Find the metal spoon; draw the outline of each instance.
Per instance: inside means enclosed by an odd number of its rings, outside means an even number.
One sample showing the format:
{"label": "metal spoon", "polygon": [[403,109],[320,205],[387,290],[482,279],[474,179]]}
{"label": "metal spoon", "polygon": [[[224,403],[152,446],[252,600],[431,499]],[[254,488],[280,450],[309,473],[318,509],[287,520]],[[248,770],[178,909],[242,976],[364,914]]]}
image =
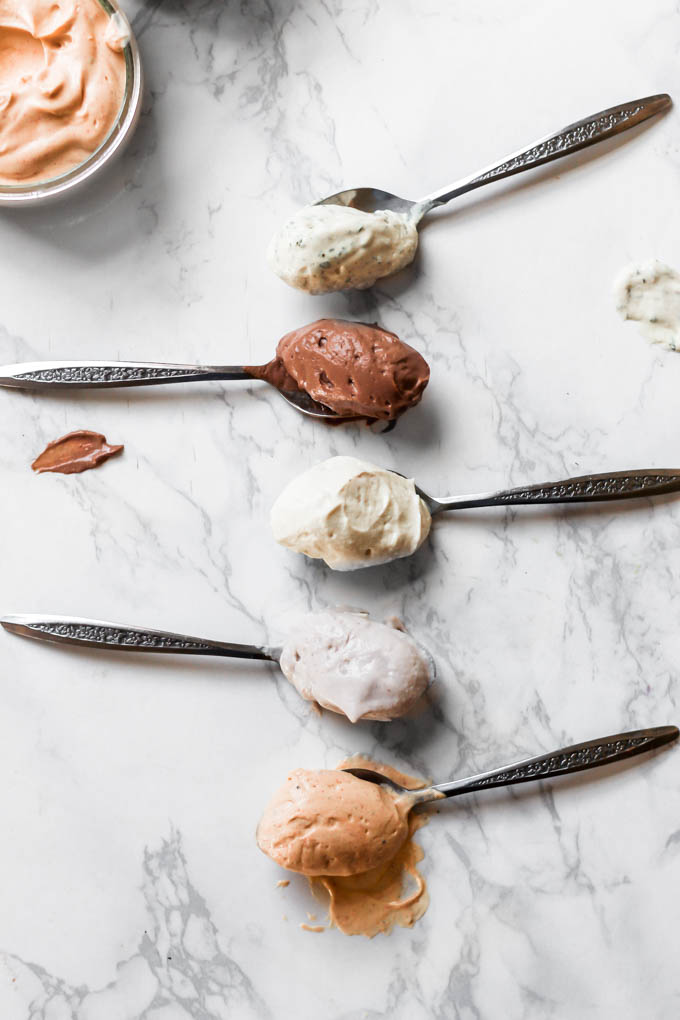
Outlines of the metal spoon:
{"label": "metal spoon", "polygon": [[635,470],[586,475],[511,489],[452,497],[432,497],[416,485],[416,490],[427,506],[432,515],[445,511],[491,506],[507,506],[564,503],[597,502],[644,497],[648,498],[680,491],[680,469],[641,469]]}
{"label": "metal spoon", "polygon": [[[242,366],[203,366],[139,362],[77,361],[46,361],[42,362],[12,364],[0,367],[0,386],[19,389],[38,390],[131,387],[196,382],[242,380],[259,381]],[[304,391],[281,391],[273,387],[285,401],[301,413],[316,419],[338,422],[351,420],[357,417],[340,415],[314,400]]]}
{"label": "metal spoon", "polygon": [[370,213],[381,210],[389,210],[400,213],[410,213],[417,222],[433,208],[444,205],[454,198],[485,185],[543,165],[615,136],[670,108],[673,102],[668,94],[660,94],[633,101],[601,111],[542,138],[473,174],[415,201],[408,200],[382,190],[368,187],[343,190],[315,203],[348,206]]}
{"label": "metal spoon", "polygon": [[[118,651],[141,652],[156,652],[170,654],[213,656],[272,661],[279,664],[283,650],[281,646],[262,646],[210,640],[160,630],[140,628],[84,618],[31,614],[13,614],[0,619],[0,624],[8,631],[17,635],[52,643]],[[419,645],[420,650],[429,662],[431,680],[436,676],[436,667],[429,652]],[[335,710],[339,715],[346,715],[338,706]],[[389,721],[389,715],[383,715],[381,721]],[[399,718],[398,713],[390,718]]]}
{"label": "metal spoon", "polygon": [[639,755],[675,741],[680,734],[677,726],[661,726],[652,728],[631,731],[568,746],[549,753],[545,753],[463,779],[431,786],[420,790],[409,790],[378,772],[370,769],[350,767],[344,770],[366,781],[385,785],[399,794],[409,798],[412,802],[411,806],[482,790],[507,786],[569,774],[605,765]]}

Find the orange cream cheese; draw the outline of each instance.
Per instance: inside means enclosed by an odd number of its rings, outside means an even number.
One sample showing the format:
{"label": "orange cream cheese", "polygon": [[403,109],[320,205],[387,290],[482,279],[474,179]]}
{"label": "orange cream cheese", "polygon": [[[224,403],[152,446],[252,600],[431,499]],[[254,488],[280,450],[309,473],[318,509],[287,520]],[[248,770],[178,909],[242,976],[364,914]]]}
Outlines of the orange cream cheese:
{"label": "orange cream cheese", "polygon": [[358,779],[350,773],[339,770],[312,770],[298,769],[291,772],[268,806],[258,828],[257,838],[260,848],[284,868],[310,876],[327,875],[350,875],[367,871],[391,860],[406,839],[408,832],[407,815],[411,805],[409,800],[396,798],[383,787]]}
{"label": "orange cream cheese", "polygon": [[423,781],[367,759],[358,757],[342,762],[337,769],[313,771],[294,769],[266,808],[256,833],[259,848],[284,868],[306,875],[315,895],[328,902],[329,922],[346,934],[374,935],[389,932],[395,924],[409,928],[425,913],[429,902],[425,881],[417,867],[424,854],[412,837],[429,818],[426,812],[410,812],[413,802],[409,794],[398,795],[388,788],[363,781],[343,770],[352,766],[371,768],[413,790],[426,785]]}
{"label": "orange cream cheese", "polygon": [[125,17],[117,13],[111,16],[96,0],[0,0],[0,185],[18,185],[42,182],[59,176],[77,167],[101,146],[114,126],[124,98],[126,81],[125,47],[130,39]]}

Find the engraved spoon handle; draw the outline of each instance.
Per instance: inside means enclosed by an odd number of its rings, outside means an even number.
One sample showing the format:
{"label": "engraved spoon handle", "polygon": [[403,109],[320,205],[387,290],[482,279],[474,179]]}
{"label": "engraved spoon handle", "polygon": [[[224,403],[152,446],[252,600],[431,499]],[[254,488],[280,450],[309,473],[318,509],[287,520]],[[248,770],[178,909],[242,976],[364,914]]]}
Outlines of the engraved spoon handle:
{"label": "engraved spoon handle", "polygon": [[203,366],[141,362],[69,361],[55,361],[15,364],[0,367],[0,386],[23,389],[90,388],[107,388],[223,380],[253,379],[251,375],[241,366]]}
{"label": "engraved spoon handle", "polygon": [[449,497],[431,497],[418,490],[433,514],[441,511],[491,506],[513,506],[520,505],[609,501],[642,497],[650,497],[680,491],[680,469],[640,469],[638,470],[585,475],[562,480],[492,492]]}
{"label": "engraved spoon handle", "polygon": [[278,661],[278,649],[236,643],[215,641],[159,630],[152,630],[89,619],[51,615],[22,614],[3,617],[0,622],[5,629],[18,635],[48,642],[86,647],[128,651],[232,657]]}
{"label": "engraved spoon handle", "polygon": [[650,117],[667,109],[673,104],[668,94],[660,94],[636,100],[599,112],[540,139],[478,172],[420,199],[417,204],[430,208],[442,205],[454,198],[482,186],[540,166],[573,153],[623,132],[641,123]]}
{"label": "engraved spoon handle", "polygon": [[431,788],[439,794],[449,797],[491,788],[501,787],[573,773],[608,764],[641,754],[672,742],[678,738],[680,732],[676,726],[662,726],[621,733],[611,736],[572,745],[547,754],[543,754],[461,780],[437,785]]}

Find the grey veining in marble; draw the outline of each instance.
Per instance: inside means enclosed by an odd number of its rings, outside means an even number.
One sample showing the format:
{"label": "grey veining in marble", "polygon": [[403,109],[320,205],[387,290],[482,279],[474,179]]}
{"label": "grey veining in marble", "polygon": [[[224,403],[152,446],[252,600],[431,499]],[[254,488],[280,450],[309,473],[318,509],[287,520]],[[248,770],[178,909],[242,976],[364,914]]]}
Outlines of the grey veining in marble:
{"label": "grey veining in marble", "polygon": [[194,1017],[216,1020],[226,1017],[269,1018],[272,1014],[241,967],[223,952],[206,903],[189,879],[179,834],[174,832],[157,850],[145,852],[143,890],[149,916],[149,927],[144,930],[135,953],[117,964],[115,977],[105,988],[93,990],[85,986],[77,987],[47,972],[42,966],[5,954],[0,960],[2,975],[18,986],[17,991],[29,1004],[30,1016],[48,1017],[52,1020],[125,1016],[149,1020],[182,1020]]}
{"label": "grey veining in marble", "polygon": [[[417,556],[382,568],[338,575],[276,546],[267,529],[268,508],[290,476],[333,454],[353,454],[414,475],[428,492],[476,491],[601,470],[680,466],[680,358],[645,344],[612,308],[611,283],[623,265],[652,257],[680,265],[678,113],[613,146],[467,197],[427,219],[413,269],[365,293],[314,298],[289,290],[265,267],[264,250],[274,228],[299,205],[345,186],[368,183],[405,195],[426,193],[571,120],[630,98],[666,91],[680,97],[680,13],[672,0],[585,2],[386,0],[128,0],[149,83],[142,121],[128,153],[102,183],[76,203],[1,216],[0,362],[92,358],[202,363],[262,363],[283,333],[323,315],[376,320],[422,350],[434,373],[425,400],[388,435],[354,426],[331,430],[302,419],[263,385],[246,383],[60,395],[0,392],[0,596],[3,612],[60,612],[253,643],[276,643],[296,613],[341,603],[401,617],[437,658],[438,682],[415,721],[351,726],[338,717],[315,715],[271,665],[68,651],[0,635],[3,900],[0,921],[0,1020],[212,1020],[218,1018],[448,1020],[676,1020],[680,1003],[680,938],[674,901],[680,866],[678,751],[612,773],[448,803],[420,834],[432,903],[421,923],[373,941],[299,930],[314,906],[302,879],[277,889],[280,871],[254,847],[254,831],[263,804],[291,767],[330,766],[356,750],[444,780],[586,737],[679,720],[680,503],[466,512],[441,519]],[[126,445],[122,457],[82,476],[32,476],[28,465],[48,440],[84,426]]]}

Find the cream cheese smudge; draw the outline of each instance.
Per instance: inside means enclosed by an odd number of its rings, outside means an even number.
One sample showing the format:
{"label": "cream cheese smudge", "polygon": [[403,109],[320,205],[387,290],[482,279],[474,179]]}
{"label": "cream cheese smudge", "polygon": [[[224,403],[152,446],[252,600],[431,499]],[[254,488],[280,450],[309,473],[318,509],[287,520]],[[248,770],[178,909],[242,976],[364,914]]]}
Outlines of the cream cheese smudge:
{"label": "cream cheese smudge", "polygon": [[630,266],[617,279],[614,290],[617,310],[623,319],[637,322],[639,332],[651,342],[663,346],[672,351],[680,351],[680,273],[660,260],[655,259],[648,262]]}

